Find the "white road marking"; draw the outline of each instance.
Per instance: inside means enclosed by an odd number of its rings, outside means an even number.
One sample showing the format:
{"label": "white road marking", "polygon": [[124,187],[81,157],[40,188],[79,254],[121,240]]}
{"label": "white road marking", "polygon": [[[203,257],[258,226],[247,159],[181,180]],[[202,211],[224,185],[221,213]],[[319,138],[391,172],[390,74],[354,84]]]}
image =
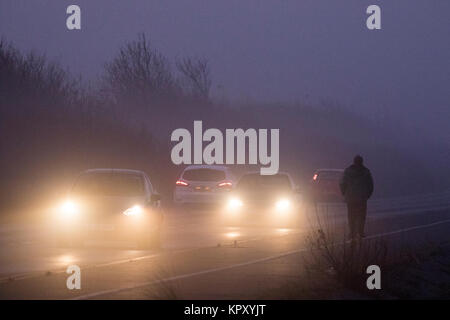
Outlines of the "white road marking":
{"label": "white road marking", "polygon": [[[58,274],[65,273],[67,269],[63,269],[43,271],[29,272],[13,275],[7,276],[0,278],[0,283],[8,282],[12,280],[16,281],[18,280],[22,280],[39,277],[46,273],[53,274]],[[152,254],[133,258],[133,257],[128,258],[109,262],[83,266],[83,270],[93,268],[109,266],[113,265],[126,263],[133,262],[141,260],[155,258],[161,255],[163,253],[158,253],[156,254]],[[194,250],[196,248],[191,248],[189,249],[183,249],[171,251],[171,253],[178,253],[185,252],[190,250]]]}
{"label": "white road marking", "polygon": [[388,236],[404,232],[407,232],[415,230],[427,228],[442,224],[449,223],[450,219],[445,219],[447,220],[443,220],[428,224],[424,225],[420,225],[403,229],[373,235],[365,237],[367,239],[379,238],[381,237]]}
{"label": "white road marking", "polygon": [[[3,283],[8,282],[12,280],[16,281],[39,277],[45,274],[58,274],[65,273],[67,269],[56,269],[58,270],[39,271],[16,274],[3,277],[0,278],[0,284]],[[123,259],[114,261],[96,264],[87,265],[83,266],[83,270],[94,268],[116,265],[148,259],[156,258],[167,252],[162,252],[143,256],[133,257]],[[300,231],[293,231],[286,234],[274,236],[263,236],[251,238],[236,239],[237,243],[239,244],[262,240],[275,239],[290,235],[297,235],[306,232],[304,229]],[[206,248],[210,248],[212,246],[203,246],[197,247],[171,250],[170,253],[173,254],[183,253]],[[233,245],[233,241],[229,241],[226,243],[219,243],[224,247]]]}
{"label": "white road marking", "polygon": [[[9,282],[7,281],[13,280],[18,281],[41,276],[48,273],[57,274],[65,272],[65,270],[59,269],[60,270],[55,270],[28,272],[19,274],[15,274],[7,276],[0,278],[0,283]],[[157,254],[154,254],[136,257],[134,258],[128,258],[109,262],[84,266],[83,269],[89,268],[100,267],[119,264],[127,263],[131,261],[136,261],[158,257],[161,253]],[[243,239],[237,239],[237,243],[244,243],[287,236],[300,234],[306,232],[305,230],[300,230],[302,231],[290,232],[288,234],[272,237],[266,237],[262,236],[258,237]],[[392,214],[392,212],[384,212],[380,214],[374,215],[370,215],[370,211],[367,219],[380,219],[383,217],[388,216]],[[174,253],[184,252],[186,251],[202,249],[211,246],[204,246],[192,248],[182,249],[171,251]],[[410,210],[395,212],[397,214],[414,213],[423,212],[425,209],[420,209],[416,210],[412,209],[414,210]],[[440,207],[438,208],[428,208],[429,211],[439,211],[443,209],[447,209],[450,207]],[[230,241],[230,244],[222,244],[223,246],[232,245]],[[339,218],[342,214],[338,214]],[[342,218],[346,218],[345,214]],[[342,205],[345,207],[345,204]]]}
{"label": "white road marking", "polygon": [[[170,277],[163,279],[144,282],[137,284],[114,289],[105,290],[79,296],[69,299],[70,300],[81,300],[96,297],[107,294],[113,294],[132,289],[143,287],[160,283],[183,279],[202,275],[216,272],[223,271],[246,266],[259,263],[277,259],[309,250],[306,248],[302,248],[300,249],[294,250],[271,256],[246,262],[223,267],[209,269],[197,272],[191,273]],[[383,233],[367,236],[366,239],[378,238],[415,230],[427,228],[443,224],[450,222],[450,219],[447,219],[428,224],[411,227]]]}

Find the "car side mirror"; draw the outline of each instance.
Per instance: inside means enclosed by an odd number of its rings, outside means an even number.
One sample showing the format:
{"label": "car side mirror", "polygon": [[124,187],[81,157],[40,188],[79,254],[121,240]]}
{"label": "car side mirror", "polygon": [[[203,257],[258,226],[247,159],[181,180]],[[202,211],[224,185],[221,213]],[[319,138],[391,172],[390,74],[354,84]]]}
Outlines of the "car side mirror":
{"label": "car side mirror", "polygon": [[161,200],[161,195],[159,194],[154,193],[156,194],[152,194],[150,198],[150,201],[153,203]]}

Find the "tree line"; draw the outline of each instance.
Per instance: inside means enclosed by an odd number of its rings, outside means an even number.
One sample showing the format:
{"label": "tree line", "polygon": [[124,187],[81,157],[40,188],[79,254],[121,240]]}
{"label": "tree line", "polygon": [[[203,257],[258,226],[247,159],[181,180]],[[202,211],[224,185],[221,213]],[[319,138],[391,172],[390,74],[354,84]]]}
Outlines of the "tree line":
{"label": "tree line", "polygon": [[[2,207],[11,208],[23,203],[23,193],[27,194],[26,203],[49,200],[64,189],[79,171],[94,167],[121,167],[145,170],[162,192],[170,198],[172,183],[181,169],[170,162],[170,132],[176,128],[192,125],[194,120],[202,120],[208,127],[225,128],[280,128],[280,162],[283,170],[291,170],[299,181],[305,182],[314,169],[320,167],[344,167],[355,153],[364,153],[380,183],[380,194],[404,193],[440,187],[424,165],[389,143],[389,134],[370,121],[332,104],[311,106],[300,103],[289,105],[282,104],[228,103],[215,101],[211,96],[213,81],[209,61],[202,57],[184,57],[171,61],[153,46],[146,36],[142,34],[121,46],[113,59],[105,63],[102,73],[93,87],[87,86],[83,79],[75,77],[62,66],[37,53],[22,53],[4,38],[0,42],[0,165],[2,173],[0,199]],[[410,180],[411,173],[418,182],[416,186],[404,182],[406,177]]]}

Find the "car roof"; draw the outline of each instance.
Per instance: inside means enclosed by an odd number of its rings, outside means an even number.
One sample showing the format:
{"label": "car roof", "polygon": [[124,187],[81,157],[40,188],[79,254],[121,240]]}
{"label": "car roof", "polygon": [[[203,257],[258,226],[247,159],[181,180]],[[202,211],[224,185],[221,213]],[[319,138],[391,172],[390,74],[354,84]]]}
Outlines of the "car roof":
{"label": "car roof", "polygon": [[316,172],[325,172],[323,171],[332,172],[342,172],[345,170],[343,169],[317,169]]}
{"label": "car roof", "polygon": [[196,169],[207,169],[220,170],[225,171],[230,169],[226,166],[218,165],[188,165],[184,170],[184,171]]}
{"label": "car roof", "polygon": [[[255,174],[261,175],[260,171],[249,171],[244,173],[240,176]],[[290,177],[292,176],[287,172],[281,171],[280,171],[275,175],[286,175]]]}
{"label": "car roof", "polygon": [[87,174],[104,173],[111,173],[126,174],[141,175],[145,175],[144,171],[130,169],[126,169],[108,168],[95,168],[93,169],[89,169],[84,171],[83,174]]}
{"label": "car roof", "polygon": [[[280,171],[274,175],[283,175],[287,176],[289,181],[290,181],[291,186],[294,187],[295,185],[294,181],[292,177],[288,172]],[[255,175],[253,174],[261,175],[260,172],[261,171],[249,171],[244,173],[240,176],[239,181],[245,176],[248,175]]]}

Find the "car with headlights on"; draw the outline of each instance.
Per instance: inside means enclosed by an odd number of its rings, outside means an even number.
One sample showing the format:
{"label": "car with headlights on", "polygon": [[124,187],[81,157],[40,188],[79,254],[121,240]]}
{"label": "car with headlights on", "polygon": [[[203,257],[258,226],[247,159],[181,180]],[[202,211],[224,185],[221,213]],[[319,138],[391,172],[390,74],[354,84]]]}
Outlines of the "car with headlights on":
{"label": "car with headlights on", "polygon": [[136,170],[120,169],[91,169],[81,173],[75,180],[65,199],[56,208],[53,217],[56,239],[61,246],[81,244],[86,240],[97,239],[132,240],[140,247],[155,247],[159,246],[163,216],[160,201],[160,196],[156,191],[149,178],[144,172]]}
{"label": "car with headlights on", "polygon": [[175,204],[183,206],[188,205],[216,205],[220,203],[233,187],[234,183],[234,176],[229,167],[217,165],[190,165],[185,168],[178,179],[175,183],[174,197],[173,199]]}
{"label": "car with headlights on", "polygon": [[228,224],[236,224],[250,222],[254,222],[278,226],[289,226],[293,224],[298,223],[301,217],[301,197],[298,186],[295,185],[291,177],[288,173],[280,172],[274,175],[262,175],[258,172],[251,172],[241,176],[234,189],[224,203],[222,213],[224,221]]}

